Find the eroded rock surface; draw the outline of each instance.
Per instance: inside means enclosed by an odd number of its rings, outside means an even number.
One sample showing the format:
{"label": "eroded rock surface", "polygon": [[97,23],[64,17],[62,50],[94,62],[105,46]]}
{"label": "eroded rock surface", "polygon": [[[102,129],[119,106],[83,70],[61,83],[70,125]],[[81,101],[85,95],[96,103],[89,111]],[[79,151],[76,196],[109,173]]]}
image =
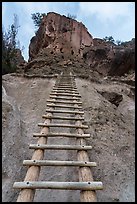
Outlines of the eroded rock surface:
{"label": "eroded rock surface", "polygon": [[87,30],[85,26],[80,22],[80,23],[75,20],[65,16],[62,16],[56,13],[52,12],[51,12],[44,16],[44,17],[41,24],[39,29],[36,34],[31,40],[31,42],[29,48],[29,53],[30,59],[28,60],[32,60],[38,54],[41,49],[46,48],[50,48],[54,54],[54,52],[61,53],[69,53],[67,54],[72,55],[75,53],[79,53],[80,55],[80,52],[83,46],[89,46],[93,44],[93,39],[91,35]]}
{"label": "eroded rock surface", "polygon": [[[107,76],[115,77],[121,77],[125,74],[135,73],[135,39],[130,40],[132,41],[122,43],[121,45],[117,45],[111,42],[107,42],[103,39],[95,38],[89,33],[87,29],[82,23],[68,17],[60,15],[56,13],[51,12],[45,15],[39,28],[35,36],[31,38],[29,49],[29,62],[22,67],[23,72],[26,75],[38,75],[42,76],[48,74],[57,74],[61,73],[62,69],[66,67],[70,69],[77,75],[83,78],[87,78],[92,80],[97,80]],[[22,72],[20,68],[18,72]]]}

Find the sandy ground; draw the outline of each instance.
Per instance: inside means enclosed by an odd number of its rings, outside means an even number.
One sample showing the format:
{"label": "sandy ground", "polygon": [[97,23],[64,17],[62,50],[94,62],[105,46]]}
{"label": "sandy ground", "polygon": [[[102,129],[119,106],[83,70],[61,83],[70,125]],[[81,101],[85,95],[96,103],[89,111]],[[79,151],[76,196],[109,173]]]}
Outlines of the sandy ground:
{"label": "sandy ground", "polygon": [[[86,139],[88,145],[92,145],[93,149],[88,151],[90,160],[97,162],[97,167],[92,167],[93,176],[95,181],[102,181],[104,186],[103,190],[97,191],[97,196],[98,202],[131,202],[135,201],[135,116],[135,103],[133,99],[129,97],[130,89],[128,85],[113,82],[97,84],[83,79],[76,78],[76,82],[78,90],[82,97],[82,104],[84,112],[85,122],[90,128],[84,132],[91,133],[91,138]],[[2,163],[2,198],[3,202],[15,202],[17,198],[19,191],[12,188],[14,181],[23,181],[27,170],[27,167],[22,166],[23,159],[31,159],[34,150],[29,149],[29,144],[34,144],[38,141],[31,135],[35,132],[40,132],[40,128],[37,124],[44,121],[41,116],[46,112],[46,100],[49,99],[49,95],[55,82],[55,79],[45,79],[36,78],[30,79],[8,75],[3,76],[2,115]],[[44,190],[37,190],[35,197],[34,202],[79,202],[80,192],[78,191]],[[42,169],[39,180],[58,181],[78,181],[78,169],[74,167],[47,167]],[[45,152],[45,159],[66,160],[77,160],[76,151],[57,151],[49,150]],[[100,91],[113,92],[120,94],[122,94],[123,98],[118,107],[111,103],[99,93]],[[48,138],[48,144],[74,144],[76,139],[63,138]]]}

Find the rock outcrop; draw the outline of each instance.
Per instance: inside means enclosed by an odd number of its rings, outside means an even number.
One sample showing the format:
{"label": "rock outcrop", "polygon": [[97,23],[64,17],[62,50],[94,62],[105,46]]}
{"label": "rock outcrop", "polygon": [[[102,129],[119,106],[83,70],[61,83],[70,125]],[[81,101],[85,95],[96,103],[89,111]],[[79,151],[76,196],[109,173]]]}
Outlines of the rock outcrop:
{"label": "rock outcrop", "polygon": [[[4,86],[2,86],[2,184],[3,198],[4,202],[7,202],[14,201],[17,194],[17,192],[13,193],[11,193],[14,180],[15,179],[22,178],[23,180],[23,175],[25,172],[23,166],[20,165],[25,156],[27,156],[24,145],[26,144],[25,139],[25,131],[24,124],[21,117],[19,108],[14,97],[11,92],[11,95],[7,94],[6,90]],[[9,75],[4,75],[7,76]]]}
{"label": "rock outcrop", "polygon": [[37,30],[36,36],[34,36],[31,40],[29,48],[29,61],[35,58],[38,53],[44,48],[50,48],[52,53],[62,53],[71,55],[76,54],[81,54],[82,48],[86,46],[90,46],[93,45],[93,39],[92,37],[83,24],[78,22],[75,20],[65,16],[62,16],[56,13],[51,12],[44,16],[44,17],[38,31]]}
{"label": "rock outcrop", "polygon": [[83,56],[90,67],[90,69],[95,71],[99,73],[100,76],[108,76],[106,75],[113,76],[121,76],[128,72],[136,70],[135,69],[135,46],[134,39],[132,39],[132,41],[126,43],[126,42],[120,45],[115,45],[114,43],[108,42],[103,41],[105,40],[95,38],[94,40],[93,38],[93,46],[91,47],[85,48],[83,52]]}
{"label": "rock outcrop", "polygon": [[122,43],[121,45],[117,45],[111,42],[107,42],[102,39],[97,38],[93,38],[85,26],[81,23],[75,20],[65,16],[62,16],[56,13],[51,12],[45,15],[39,28],[35,36],[31,39],[29,49],[29,62],[25,65],[23,70],[26,75],[36,75],[57,74],[61,72],[63,68],[71,68],[72,71],[83,78],[88,78],[95,81],[100,79],[106,76],[124,76],[125,73],[129,74],[135,72],[135,41],[133,38],[131,41]]}

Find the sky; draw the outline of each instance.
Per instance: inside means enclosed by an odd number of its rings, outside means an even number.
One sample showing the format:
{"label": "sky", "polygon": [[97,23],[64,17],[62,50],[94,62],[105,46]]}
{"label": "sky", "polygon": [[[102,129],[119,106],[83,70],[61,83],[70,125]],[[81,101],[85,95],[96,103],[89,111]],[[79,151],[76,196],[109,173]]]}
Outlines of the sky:
{"label": "sky", "polygon": [[19,22],[18,22],[20,26],[18,31],[17,38],[20,42],[20,47],[25,47],[22,53],[22,55],[27,62],[29,57],[28,54],[29,46],[31,38],[35,35],[36,28],[30,15],[37,12],[42,13],[54,12],[58,13],[62,15],[68,16],[68,14],[75,15],[78,22],[82,22],[86,27],[91,35],[95,38],[103,38],[106,36],[112,36],[115,41],[119,40],[123,42],[128,41],[135,37],[135,2],[2,2],[2,25],[6,31],[12,23],[14,18],[14,14],[17,14]]}

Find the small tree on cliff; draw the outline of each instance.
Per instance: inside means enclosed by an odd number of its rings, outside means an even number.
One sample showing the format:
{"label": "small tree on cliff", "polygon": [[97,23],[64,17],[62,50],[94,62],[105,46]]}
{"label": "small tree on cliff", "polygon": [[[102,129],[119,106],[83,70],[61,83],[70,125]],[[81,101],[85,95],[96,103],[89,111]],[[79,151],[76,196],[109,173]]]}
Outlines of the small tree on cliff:
{"label": "small tree on cliff", "polygon": [[76,15],[72,15],[68,13],[67,17],[75,20],[77,17]]}
{"label": "small tree on cliff", "polygon": [[39,12],[31,14],[33,22],[34,22],[35,27],[39,28],[43,17],[45,17],[43,16],[47,14],[43,13],[40,13]]}
{"label": "small tree on cliff", "polygon": [[17,44],[17,39],[16,39],[18,31],[19,26],[18,23],[18,17],[15,13],[14,16],[14,20],[13,24],[9,27],[8,31],[5,31],[3,27],[2,30],[2,74],[4,74],[11,73],[16,71],[16,62],[15,64],[16,58],[16,49],[18,48]]}
{"label": "small tree on cliff", "polygon": [[114,43],[115,41],[113,37],[111,36],[108,37],[107,35],[105,38],[102,39],[106,41],[106,42],[110,42]]}

